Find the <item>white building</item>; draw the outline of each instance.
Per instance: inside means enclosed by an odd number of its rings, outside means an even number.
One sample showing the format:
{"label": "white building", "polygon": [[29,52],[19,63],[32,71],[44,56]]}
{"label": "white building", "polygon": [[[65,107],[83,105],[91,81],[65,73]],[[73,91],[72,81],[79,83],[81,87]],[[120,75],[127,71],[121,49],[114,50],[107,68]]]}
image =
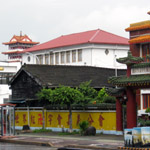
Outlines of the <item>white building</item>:
{"label": "white building", "polygon": [[60,65],[84,65],[100,67],[109,68],[126,68],[126,66],[124,65],[120,65],[120,64],[116,62],[116,58],[119,58],[123,56],[127,56],[127,51],[129,50],[128,39],[123,37],[118,36],[99,29],[95,30],[78,33],[62,36],[44,43],[31,47],[33,48],[25,49],[22,53],[22,64],[26,63],[27,64],[39,64]]}
{"label": "white building", "polygon": [[4,104],[2,103],[7,102],[11,95],[11,90],[9,88],[8,84],[11,79],[18,70],[20,69],[21,65],[21,64],[19,65],[18,61],[17,63],[13,62],[15,63],[9,63],[11,62],[3,61],[5,62],[0,62],[0,104]]}

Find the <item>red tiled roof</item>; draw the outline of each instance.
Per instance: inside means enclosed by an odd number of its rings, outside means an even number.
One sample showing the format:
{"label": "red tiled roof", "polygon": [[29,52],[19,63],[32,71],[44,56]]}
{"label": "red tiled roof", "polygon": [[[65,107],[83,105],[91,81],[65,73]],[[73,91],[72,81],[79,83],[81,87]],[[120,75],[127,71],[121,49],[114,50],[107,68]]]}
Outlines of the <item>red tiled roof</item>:
{"label": "red tiled roof", "polygon": [[18,43],[32,44],[34,44],[32,45],[39,44],[39,42],[33,42],[27,35],[21,36],[23,35],[17,36],[15,34],[9,42],[2,43],[5,45],[8,45]]}
{"label": "red tiled roof", "polygon": [[125,45],[129,45],[128,40],[128,39],[111,33],[98,29],[97,30],[93,30],[84,32],[71,34],[69,35],[61,36],[55,39],[49,41],[42,44],[37,45],[32,47],[33,48],[26,49],[22,52],[28,52],[42,50],[54,48],[69,46],[74,45],[84,44],[89,43],[106,44],[114,44]]}

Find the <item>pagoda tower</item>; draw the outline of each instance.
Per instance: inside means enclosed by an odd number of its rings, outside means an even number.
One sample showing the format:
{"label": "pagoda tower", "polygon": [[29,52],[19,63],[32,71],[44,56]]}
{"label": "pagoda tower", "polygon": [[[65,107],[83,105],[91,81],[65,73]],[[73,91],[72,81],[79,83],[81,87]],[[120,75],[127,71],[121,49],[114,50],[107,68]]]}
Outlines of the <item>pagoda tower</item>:
{"label": "pagoda tower", "polygon": [[[137,126],[137,114],[139,118],[148,115],[145,110],[150,107],[150,20],[146,20],[148,21],[144,21],[130,24],[129,28],[124,29],[129,32],[130,39],[129,42],[130,46],[130,50],[127,57],[124,57],[117,59],[117,62],[124,64],[126,64],[127,68],[127,72],[125,76],[111,77],[108,80],[109,82],[117,87],[113,92],[114,92],[117,100],[116,104],[117,116],[117,128],[118,132],[123,130],[122,105],[124,102],[126,105],[126,114],[127,128],[132,128]],[[123,90],[121,97],[119,92],[118,91],[123,88],[124,88],[124,92]],[[110,91],[111,95],[114,95],[111,90]],[[126,99],[122,98],[126,95]],[[150,14],[150,12],[147,13]]]}
{"label": "pagoda tower", "polygon": [[34,46],[35,45],[39,44],[39,42],[34,42],[26,35],[22,35],[22,33],[21,31],[19,36],[14,35],[9,42],[2,43],[5,45],[8,45],[8,49],[10,49],[8,51],[1,53],[7,55],[8,55],[8,61],[11,62],[21,62],[22,60],[22,56],[21,51],[24,51],[22,50],[27,49]]}

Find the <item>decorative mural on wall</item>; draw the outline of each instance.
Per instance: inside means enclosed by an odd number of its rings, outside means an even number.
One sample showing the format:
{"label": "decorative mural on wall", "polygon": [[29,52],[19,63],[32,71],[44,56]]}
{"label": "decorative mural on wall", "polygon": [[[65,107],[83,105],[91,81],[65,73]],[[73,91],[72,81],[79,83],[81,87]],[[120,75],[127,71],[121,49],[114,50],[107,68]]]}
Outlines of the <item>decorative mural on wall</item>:
{"label": "decorative mural on wall", "polygon": [[[116,130],[116,112],[73,112],[72,115],[72,121],[73,129],[79,129],[79,122],[86,120],[90,123],[90,125],[95,127],[98,130]],[[20,110],[15,112],[15,125],[20,127],[28,124],[28,117],[29,119],[30,128],[31,127],[42,127],[43,125],[43,112],[41,111],[31,111],[28,113],[27,111],[20,111]],[[66,110],[66,112],[62,111],[64,112],[58,111],[60,112],[52,111],[44,111],[44,119],[45,125],[43,126],[50,128],[69,128],[69,114]],[[28,116],[29,113],[29,117]]]}

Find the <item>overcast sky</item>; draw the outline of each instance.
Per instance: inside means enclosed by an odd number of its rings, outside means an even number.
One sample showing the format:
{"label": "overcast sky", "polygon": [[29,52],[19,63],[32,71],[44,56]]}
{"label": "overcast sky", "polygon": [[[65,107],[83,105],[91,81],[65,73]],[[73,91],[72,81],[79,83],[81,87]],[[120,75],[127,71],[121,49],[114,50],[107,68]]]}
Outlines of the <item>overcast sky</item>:
{"label": "overcast sky", "polygon": [[[132,23],[139,22],[141,21],[150,20],[150,15],[147,15],[147,12],[150,11],[150,0],[0,0],[0,35],[0,51],[6,51],[8,46],[2,45],[3,42],[7,42],[11,39],[13,35],[20,35],[20,30],[22,33],[27,35],[34,41],[42,43],[63,35],[85,31],[89,30],[100,29],[128,38],[129,34],[124,30]],[[4,59],[1,54],[0,60]]]}

